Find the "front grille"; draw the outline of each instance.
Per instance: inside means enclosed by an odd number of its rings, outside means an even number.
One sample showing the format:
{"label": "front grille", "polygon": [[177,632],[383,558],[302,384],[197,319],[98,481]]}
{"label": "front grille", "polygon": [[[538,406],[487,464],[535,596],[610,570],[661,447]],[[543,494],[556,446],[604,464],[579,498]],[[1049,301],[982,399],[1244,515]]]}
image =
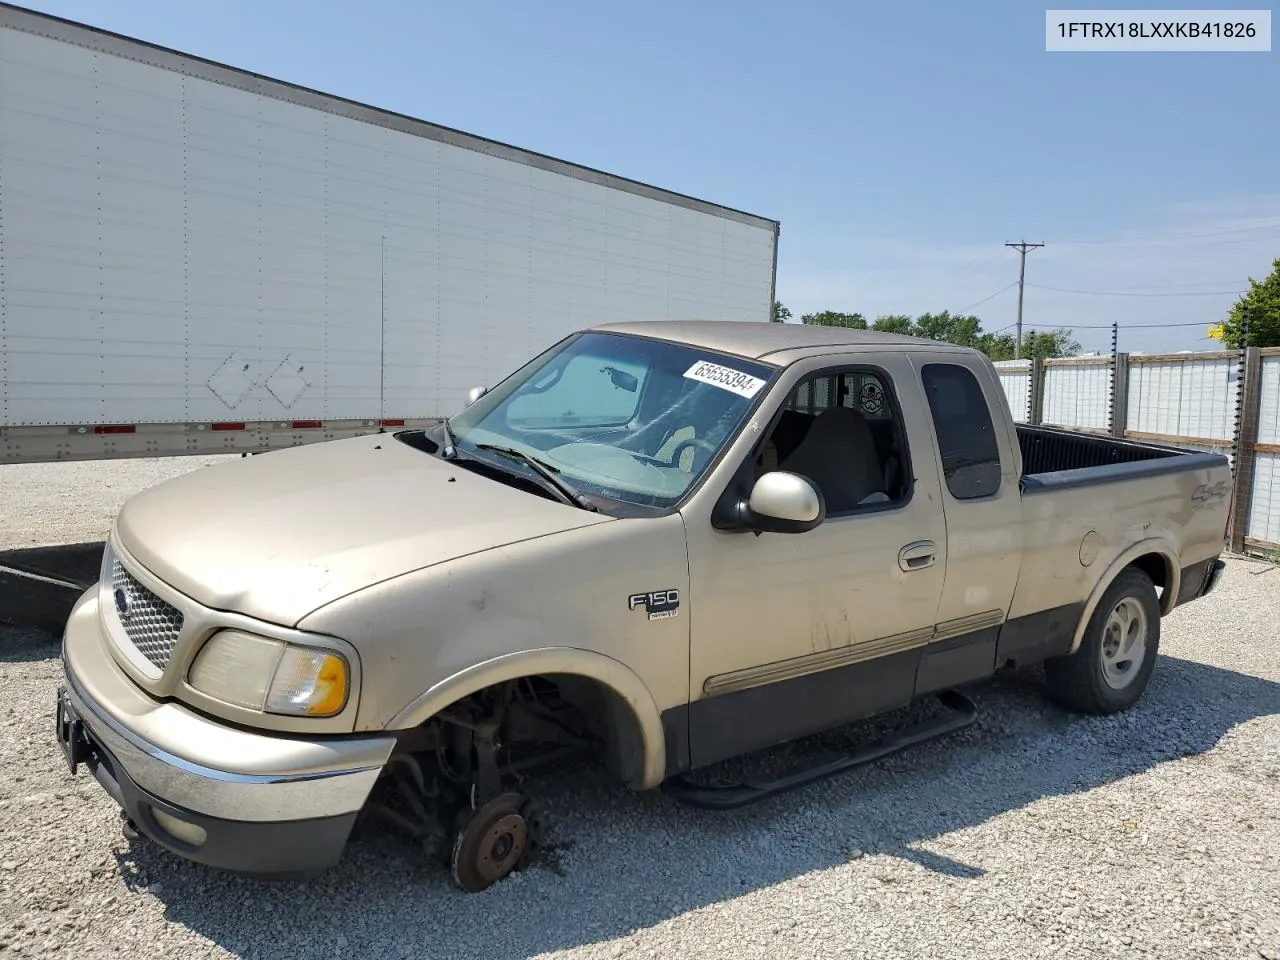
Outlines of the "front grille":
{"label": "front grille", "polygon": [[129,573],[116,559],[112,561],[112,597],[117,618],[126,637],[149,662],[162,671],[167,667],[183,624],[183,613],[154,594]]}

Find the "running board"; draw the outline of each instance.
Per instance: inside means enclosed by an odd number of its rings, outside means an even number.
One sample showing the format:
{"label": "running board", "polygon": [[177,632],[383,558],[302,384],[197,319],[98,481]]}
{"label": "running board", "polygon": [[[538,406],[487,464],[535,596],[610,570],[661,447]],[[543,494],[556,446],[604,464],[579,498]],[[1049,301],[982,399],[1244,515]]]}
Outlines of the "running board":
{"label": "running board", "polygon": [[848,753],[830,754],[805,763],[774,779],[766,781],[745,780],[737,784],[721,786],[706,786],[692,783],[685,775],[674,777],[665,782],[662,789],[675,799],[695,807],[720,810],[735,809],[848,771],[959,731],[973,724],[977,718],[977,706],[968,698],[953,689],[936,694],[940,703],[951,711],[951,715],[918,724],[890,734],[877,741]]}

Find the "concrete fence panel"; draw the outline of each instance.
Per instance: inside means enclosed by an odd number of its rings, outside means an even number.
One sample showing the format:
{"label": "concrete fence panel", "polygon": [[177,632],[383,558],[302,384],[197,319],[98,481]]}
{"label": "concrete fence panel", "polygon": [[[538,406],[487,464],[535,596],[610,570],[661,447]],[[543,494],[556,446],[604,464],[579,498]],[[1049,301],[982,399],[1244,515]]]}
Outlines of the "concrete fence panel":
{"label": "concrete fence panel", "polygon": [[1245,542],[1255,546],[1274,548],[1280,547],[1280,348],[1263,349],[1260,366],[1257,438],[1254,448],[1254,471]]}
{"label": "concrete fence panel", "polygon": [[1020,422],[1028,422],[1030,418],[1032,379],[1032,363],[1028,360],[1014,360],[995,362],[1001,385],[1005,393],[1014,420]]}
{"label": "concrete fence panel", "polygon": [[1155,356],[1130,356],[1127,426],[1130,432],[1155,437],[1180,438],[1231,443],[1234,439],[1240,369],[1238,355],[1232,353]]}
{"label": "concrete fence panel", "polygon": [[1101,431],[1109,430],[1111,417],[1112,380],[1111,359],[1107,357],[1086,357],[1082,358],[1063,358],[1046,360],[1044,366],[1044,392],[1042,422],[1054,426]]}

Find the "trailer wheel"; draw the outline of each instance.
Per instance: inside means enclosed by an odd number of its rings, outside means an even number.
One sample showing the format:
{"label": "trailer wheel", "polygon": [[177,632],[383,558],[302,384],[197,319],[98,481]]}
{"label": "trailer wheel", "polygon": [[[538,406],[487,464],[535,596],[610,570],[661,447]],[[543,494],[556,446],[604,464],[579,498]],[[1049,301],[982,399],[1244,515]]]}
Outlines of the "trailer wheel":
{"label": "trailer wheel", "polygon": [[1091,617],[1079,649],[1072,655],[1048,659],[1045,663],[1046,678],[1051,698],[1072,709],[1088,714],[1110,714],[1126,710],[1139,700],[1147,687],[1158,654],[1161,620],[1155,585],[1147,574],[1135,568],[1129,568],[1120,574],[1106,591]]}

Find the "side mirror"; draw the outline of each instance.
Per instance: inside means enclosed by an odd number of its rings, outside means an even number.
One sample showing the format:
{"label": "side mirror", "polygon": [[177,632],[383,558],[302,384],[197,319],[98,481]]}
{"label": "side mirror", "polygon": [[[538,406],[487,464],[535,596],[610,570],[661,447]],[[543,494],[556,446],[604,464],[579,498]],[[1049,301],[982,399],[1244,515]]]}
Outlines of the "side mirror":
{"label": "side mirror", "polygon": [[476,386],[471,389],[468,394],[467,404],[468,406],[473,404],[488,392],[487,386]]}
{"label": "side mirror", "polygon": [[741,511],[749,527],[762,532],[803,533],[818,527],[825,520],[825,501],[820,491],[804,476],[784,471],[772,471],[759,477]]}

